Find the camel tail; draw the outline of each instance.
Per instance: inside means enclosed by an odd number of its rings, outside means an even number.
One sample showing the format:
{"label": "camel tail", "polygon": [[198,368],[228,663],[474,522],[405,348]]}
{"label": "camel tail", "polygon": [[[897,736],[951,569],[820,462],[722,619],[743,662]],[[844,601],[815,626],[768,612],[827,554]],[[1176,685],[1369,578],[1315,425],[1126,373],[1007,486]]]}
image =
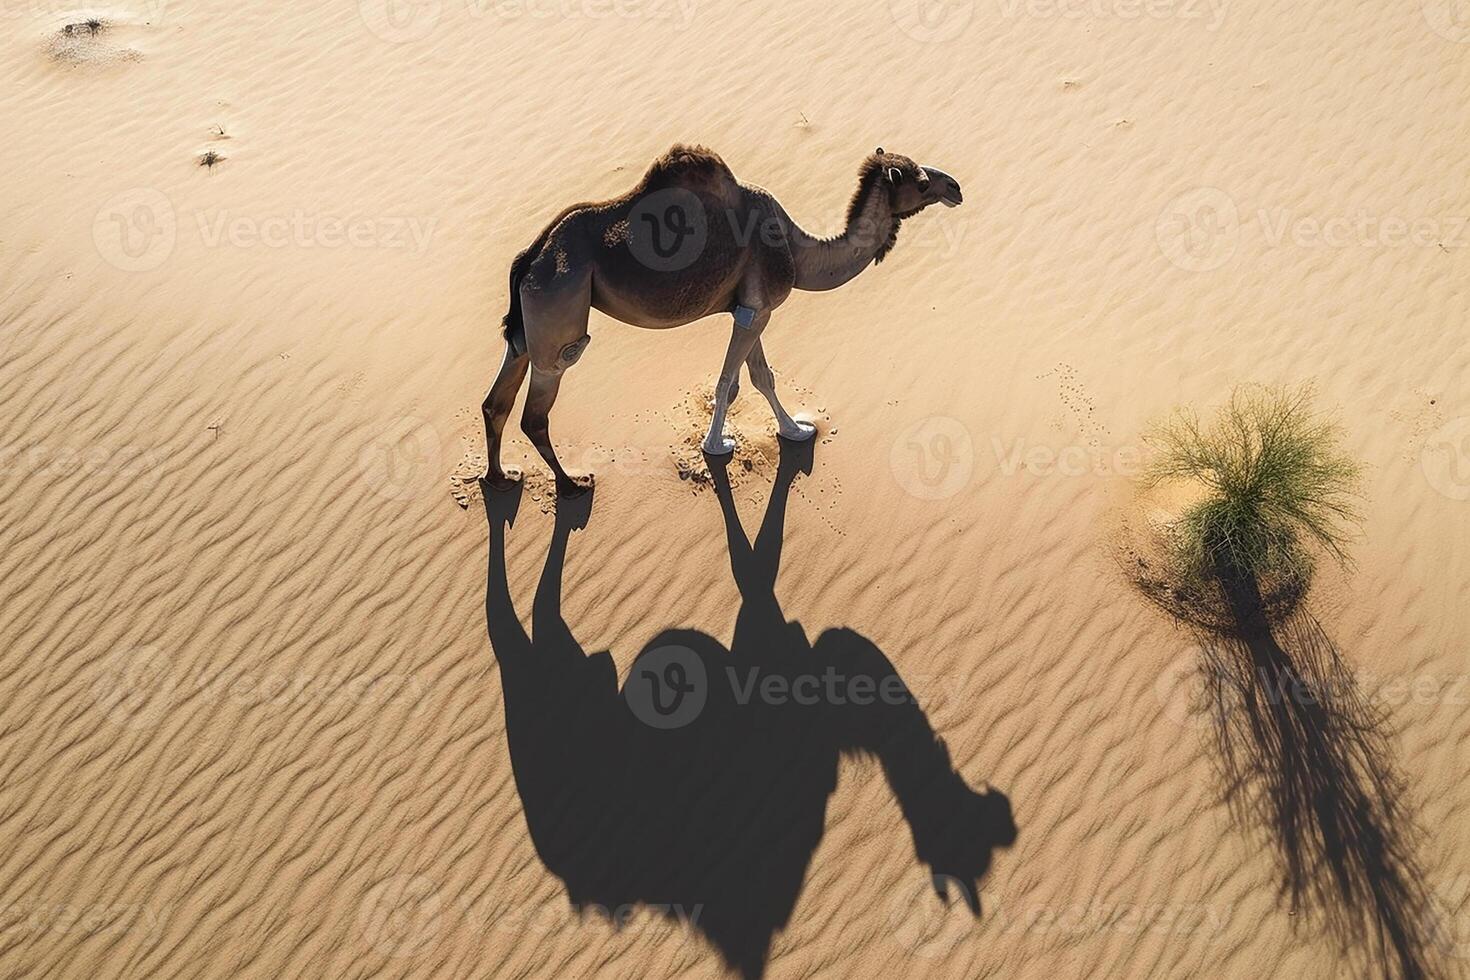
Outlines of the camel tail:
{"label": "camel tail", "polygon": [[539,249],[540,241],[521,252],[512,263],[509,274],[509,309],[502,321],[503,335],[513,354],[518,357],[526,353],[527,347],[521,301],[519,289],[529,267]]}

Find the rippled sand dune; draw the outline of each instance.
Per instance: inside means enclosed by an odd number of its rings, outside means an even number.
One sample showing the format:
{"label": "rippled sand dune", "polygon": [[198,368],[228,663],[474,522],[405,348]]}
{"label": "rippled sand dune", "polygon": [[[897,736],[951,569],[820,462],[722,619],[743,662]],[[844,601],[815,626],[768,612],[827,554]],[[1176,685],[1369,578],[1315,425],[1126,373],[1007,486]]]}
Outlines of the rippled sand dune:
{"label": "rippled sand dune", "polygon": [[[1313,383],[1368,469],[1367,519],[1354,571],[1326,577],[1312,607],[1379,708],[1422,835],[1427,956],[1437,976],[1470,975],[1470,789],[1461,777],[1470,756],[1470,186],[1465,181],[1470,25],[1450,0],[1351,6],[1009,2],[523,2],[138,3],[86,8],[0,1],[0,830],[0,975],[21,977],[550,976],[1376,976],[1365,940],[1341,949],[1316,911],[1281,899],[1269,839],[1223,804],[1191,639],[1134,595],[1113,562],[1116,528],[1135,514],[1142,428],[1174,404],[1215,405],[1240,382]],[[862,157],[879,144],[955,174],[966,204],[913,218],[885,262],[833,293],[793,295],[764,337],[787,404],[820,425],[807,472],[787,471],[764,401],[747,388],[734,408],[729,514],[698,450],[728,324],[640,332],[594,313],[590,349],[565,382],[552,429],[567,465],[599,474],[585,528],[557,527],[549,474],[513,425],[506,456],[529,471],[512,525],[479,498],[484,446],[479,404],[499,362],[508,262],[564,204],[620,194],[674,141],[708,144],[814,232],[836,232]],[[774,672],[844,663],[900,678],[914,702],[873,727],[787,715],[661,740],[610,712],[638,654],[673,635],[720,659],[782,652]],[[787,491],[779,565],[731,566],[733,521],[749,536]],[[979,875],[978,916],[930,880],[945,862]],[[508,664],[516,653],[540,694],[516,709]],[[973,816],[974,837],[947,836],[953,813]],[[534,603],[549,551],[559,580]]]}

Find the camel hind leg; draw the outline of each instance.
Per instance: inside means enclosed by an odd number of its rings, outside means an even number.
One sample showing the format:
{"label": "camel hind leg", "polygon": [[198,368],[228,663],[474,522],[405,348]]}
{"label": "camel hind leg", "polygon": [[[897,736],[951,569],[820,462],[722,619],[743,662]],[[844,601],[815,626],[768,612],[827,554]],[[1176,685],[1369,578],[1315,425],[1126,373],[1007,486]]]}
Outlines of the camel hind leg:
{"label": "camel hind leg", "polygon": [[482,405],[486,432],[488,460],[486,482],[494,489],[507,489],[519,479],[520,473],[514,469],[509,472],[501,468],[500,453],[504,427],[512,410],[517,393],[526,376],[530,358],[525,352],[517,355],[511,344],[507,343],[503,360],[496,378]]}
{"label": "camel hind leg", "polygon": [[559,461],[549,435],[549,414],[558,394],[564,370],[558,367],[549,371],[532,365],[530,387],[522,419],[522,428],[555,475],[557,491],[561,497],[578,497],[592,487],[592,475],[588,474],[578,479],[568,474]]}
{"label": "camel hind leg", "polygon": [[564,373],[579,360],[590,341],[587,326],[590,309],[590,277],[574,289],[551,291],[523,296],[531,380],[521,423],[522,428],[555,475],[558,495],[573,497],[586,492],[592,485],[591,474],[578,479],[568,474],[558,459],[549,434],[549,415],[556,400]]}

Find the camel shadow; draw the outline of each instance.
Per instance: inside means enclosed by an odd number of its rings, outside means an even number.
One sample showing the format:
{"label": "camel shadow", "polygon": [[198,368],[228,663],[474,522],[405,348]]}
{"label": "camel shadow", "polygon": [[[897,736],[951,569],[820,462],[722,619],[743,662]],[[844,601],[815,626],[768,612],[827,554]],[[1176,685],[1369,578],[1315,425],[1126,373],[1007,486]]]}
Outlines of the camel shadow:
{"label": "camel shadow", "polygon": [[851,629],[829,629],[811,644],[799,623],[787,621],[774,594],[790,488],[798,473],[812,469],[811,444],[785,444],[767,511],[753,545],[741,527],[723,465],[711,465],[741,599],[730,650],[702,631],[669,628],[653,638],[638,655],[621,692],[610,652],[585,653],[561,613],[562,573],[570,534],[590,516],[591,496],[559,502],[549,553],[533,601],[530,634],[523,629],[509,594],[504,543],[518,503],[518,493],[485,493],[490,532],[486,608],[489,637],[500,668],[511,762],[532,841],[544,865],[562,880],[575,910],[653,908],[689,924],[717,948],[727,965],[749,979],[763,975],[773,937],[789,920],[823,829],[843,756],[864,755],[877,759],[909,828],[917,857],[932,873],[936,904],[949,901],[951,889],[978,915],[978,881],[989,868],[993,848],[1011,845],[1017,834],[1007,797],[997,790],[971,790],[890,660],[870,641]]}

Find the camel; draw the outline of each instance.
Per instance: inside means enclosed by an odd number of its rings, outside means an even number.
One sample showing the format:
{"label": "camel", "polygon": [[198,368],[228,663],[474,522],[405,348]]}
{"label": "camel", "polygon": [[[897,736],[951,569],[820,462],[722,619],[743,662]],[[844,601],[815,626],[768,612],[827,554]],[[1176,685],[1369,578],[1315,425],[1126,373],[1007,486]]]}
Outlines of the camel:
{"label": "camel", "polygon": [[701,448],[713,457],[732,453],[736,444],[724,436],[725,413],[737,394],[740,364],[745,363],[753,386],[768,400],[782,438],[803,442],[815,435],[815,425],[794,419],[780,403],[761,339],[773,313],[794,290],[826,291],[840,286],[885,257],[894,246],[901,221],[938,202],[954,208],[963,200],[958,182],[947,173],[879,148],[862,162],[842,233],[823,239],[803,231],[770,192],[738,180],[719,156],[703,147],[677,144],[654,162],[634,189],[608,202],[575,204],[559,213],[512,263],[509,275],[510,308],[502,323],[506,347],[500,370],[483,404],[489,459],[485,482],[498,491],[513,485],[520,475],[500,467],[501,434],[528,370],[531,384],[520,424],[555,475],[558,495],[577,496],[591,486],[591,474],[575,479],[560,464],[550,440],[548,419],[566,370],[578,362],[590,341],[587,330],[590,308],[637,327],[666,330],[715,314],[730,314],[735,322],[716,384],[712,419]]}

